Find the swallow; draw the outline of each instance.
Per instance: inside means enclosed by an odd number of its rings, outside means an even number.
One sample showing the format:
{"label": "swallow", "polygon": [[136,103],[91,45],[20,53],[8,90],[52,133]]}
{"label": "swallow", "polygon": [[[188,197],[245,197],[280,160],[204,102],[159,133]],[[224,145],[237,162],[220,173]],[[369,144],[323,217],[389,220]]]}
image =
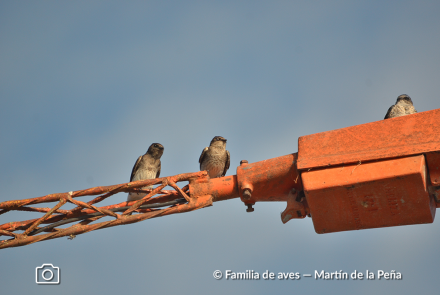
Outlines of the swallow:
{"label": "swallow", "polygon": [[[140,156],[137,160],[133,168],[131,173],[130,182],[135,181],[149,179],[154,179],[160,177],[161,167],[161,163],[160,159],[164,151],[164,147],[159,143],[152,143],[145,154]],[[130,201],[142,199],[147,194],[143,193],[130,192],[128,195],[127,201]],[[142,187],[142,189],[152,189],[153,185],[149,185],[151,186]]]}
{"label": "swallow", "polygon": [[406,115],[411,114],[417,113],[417,110],[414,108],[413,103],[411,99],[408,95],[404,94],[403,94],[399,96],[398,97],[396,103],[396,104],[391,106],[388,110],[384,119],[392,118]]}
{"label": "swallow", "polygon": [[200,171],[207,171],[210,178],[224,177],[226,173],[230,166],[230,153],[226,149],[226,144],[227,140],[220,136],[215,136],[212,140],[209,147],[205,147],[199,159],[200,167]]}

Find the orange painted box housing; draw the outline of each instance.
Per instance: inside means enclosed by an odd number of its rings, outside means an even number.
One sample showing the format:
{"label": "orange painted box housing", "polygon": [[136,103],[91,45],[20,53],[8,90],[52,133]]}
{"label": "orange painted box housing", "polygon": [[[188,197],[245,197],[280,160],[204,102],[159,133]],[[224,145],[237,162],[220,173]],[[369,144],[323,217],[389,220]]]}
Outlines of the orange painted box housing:
{"label": "orange painted box housing", "polygon": [[317,170],[303,171],[302,176],[304,190],[312,217],[316,233],[325,233],[402,225],[432,223],[434,219],[436,207],[433,197],[429,195],[427,188],[427,172],[424,155],[418,155],[401,158],[348,165],[334,166]]}

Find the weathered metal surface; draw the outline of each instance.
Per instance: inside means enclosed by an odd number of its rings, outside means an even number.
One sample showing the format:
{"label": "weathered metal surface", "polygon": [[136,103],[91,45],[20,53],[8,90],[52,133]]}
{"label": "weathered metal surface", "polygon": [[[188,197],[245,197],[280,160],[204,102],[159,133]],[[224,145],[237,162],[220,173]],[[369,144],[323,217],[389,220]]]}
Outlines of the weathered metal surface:
{"label": "weathered metal surface", "polygon": [[431,196],[433,196],[436,202],[436,207],[439,208],[440,208],[440,186],[436,186],[438,187],[429,187],[429,189]]}
{"label": "weathered metal surface", "polygon": [[[46,213],[40,218],[19,222],[11,222],[0,226],[0,235],[14,237],[7,240],[0,240],[0,249],[25,245],[45,240],[66,236],[73,236],[98,229],[137,222],[151,218],[195,210],[212,205],[212,195],[199,195],[187,196],[188,185],[182,189],[175,184],[179,181],[186,181],[208,177],[205,171],[193,173],[189,173],[173,176],[106,187],[99,187],[86,190],[61,194],[55,194],[37,198],[4,202],[0,204],[4,213],[14,210],[21,210],[23,205],[59,201],[52,209],[42,208],[29,208],[33,211]],[[124,202],[116,205],[101,207],[92,205],[118,192],[125,191],[132,191],[136,188],[158,183],[162,184],[151,191],[143,199],[130,202]],[[39,228],[40,224],[57,222],[61,220],[65,223],[75,219],[71,217],[77,217],[95,212],[102,215],[83,220],[67,228]],[[163,209],[146,209],[136,210],[143,204],[166,202],[178,198],[185,198],[187,204],[174,204],[170,207]],[[79,196],[99,194],[99,192],[104,194],[87,203],[72,199]],[[64,210],[60,209],[67,201],[78,206],[71,210]],[[112,208],[124,207],[131,206],[120,215],[108,209]],[[89,224],[105,216],[116,218],[113,220],[99,223]],[[176,191],[164,191],[163,188],[168,185],[172,186]],[[40,231],[49,231],[49,233],[34,234]],[[155,198],[153,196],[161,193],[166,193]],[[135,210],[142,213],[131,215]],[[24,233],[13,233],[21,229]]]}
{"label": "weathered metal surface", "polygon": [[74,236],[95,230],[121,225],[139,222],[148,219],[178,213],[182,213],[192,211],[212,205],[212,198],[208,195],[203,197],[194,199],[189,203],[176,206],[161,210],[128,216],[124,216],[119,219],[88,225],[84,225],[80,223],[67,228],[50,233],[33,236],[25,236],[19,235],[14,239],[0,241],[0,249],[11,247],[23,246],[29,244],[41,241],[67,236]]}
{"label": "weathered metal surface", "polygon": [[354,163],[413,155],[440,150],[440,109],[428,111],[400,117],[324,132],[300,137],[298,143],[298,170],[314,169],[320,167]]}
{"label": "weathered metal surface", "polygon": [[[86,209],[80,208],[83,210],[76,210],[77,208],[70,210],[56,210],[55,212],[62,211],[60,215],[53,215],[47,219],[42,222],[42,224],[48,224],[71,218],[78,217],[96,212],[96,210]],[[25,230],[34,222],[39,219],[38,219],[25,220],[27,221],[11,222],[0,225],[0,230],[10,231],[21,230]],[[145,204],[162,203],[177,199],[180,196],[174,191],[169,191],[168,190],[169,194],[158,196],[144,203]],[[105,209],[110,209],[117,208],[134,205],[137,201],[132,201],[128,202],[124,202],[112,205],[100,207],[98,208]],[[19,208],[15,210],[22,210]]]}
{"label": "weathered metal surface", "polygon": [[425,153],[429,174],[430,174],[430,178],[432,185],[436,186],[440,186],[440,151],[434,151],[436,152]]}
{"label": "weathered metal surface", "polygon": [[287,205],[285,210],[281,213],[281,221],[286,224],[289,220],[294,219],[301,219],[306,217],[310,212],[308,205],[305,199],[306,198],[298,198],[298,196],[301,192],[296,191],[296,189],[292,189],[289,193],[287,201]]}
{"label": "weathered metal surface", "polygon": [[435,215],[436,205],[432,196],[427,191],[427,175],[425,162],[423,154],[403,158],[371,162],[352,165],[345,165],[302,172],[304,189],[316,232],[324,233],[382,227],[426,223],[432,223]]}
{"label": "weathered metal surface", "polygon": [[249,164],[244,160],[237,170],[238,193],[245,204],[254,204],[255,202],[274,201],[287,201],[288,195],[291,189],[294,188],[299,191],[303,189],[300,177],[296,167],[296,161],[299,154],[295,153]]}
{"label": "weathered metal surface", "polygon": [[[85,190],[73,191],[73,198],[92,195],[98,195],[104,193],[108,193],[108,194],[100,196],[87,203],[89,204],[93,204],[100,201],[109,196],[121,192],[129,192],[136,188],[139,188],[144,186],[153,185],[161,183],[163,178],[156,178],[158,179],[139,180],[139,181],[109,186],[103,186],[86,189]],[[68,197],[69,193],[62,193],[50,194],[45,196],[27,199],[6,201],[0,203],[0,209],[9,210],[15,210],[20,207],[28,205],[35,204],[58,201],[62,198]],[[206,172],[200,170],[200,172],[180,174],[172,177],[177,177],[175,181],[182,181],[191,178],[206,177]],[[166,194],[168,191],[164,191]]]}
{"label": "weathered metal surface", "polygon": [[200,178],[198,179],[190,179],[189,187],[190,195],[200,196],[205,195],[212,195],[214,202],[226,200],[234,198],[239,198],[237,187],[237,176],[235,175],[217,178],[207,179]]}

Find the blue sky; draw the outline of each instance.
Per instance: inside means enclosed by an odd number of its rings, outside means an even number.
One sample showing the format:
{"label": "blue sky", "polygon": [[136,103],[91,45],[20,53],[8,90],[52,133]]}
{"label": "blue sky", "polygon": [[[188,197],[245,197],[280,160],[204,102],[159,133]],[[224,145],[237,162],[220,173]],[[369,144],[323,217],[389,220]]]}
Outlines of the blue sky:
{"label": "blue sky", "polygon": [[[438,88],[440,72],[439,3],[432,1],[74,1],[1,1],[0,9],[0,201],[33,197],[128,181],[133,164],[152,142],[161,142],[165,148],[162,163],[162,176],[198,171],[198,156],[214,136],[221,135],[228,139],[227,147],[231,154],[231,168],[226,175],[232,175],[242,159],[254,162],[296,152],[299,136],[380,120],[399,95],[405,93],[411,96],[418,112],[439,108]],[[310,292],[375,294],[434,292],[440,287],[436,274],[440,260],[434,255],[440,242],[438,220],[431,224],[317,235],[310,219],[291,221],[283,226],[278,215],[286,206],[282,203],[258,203],[250,215],[239,200],[230,200],[202,210],[84,234],[71,241],[64,238],[1,251],[2,271],[0,282],[5,293],[74,294],[81,292],[141,292],[195,294]],[[298,281],[247,281],[215,280],[211,274],[218,269],[311,273],[315,270],[337,271],[396,270],[403,274],[402,281],[317,281],[304,278]],[[50,262],[61,268],[62,277],[60,286],[37,286],[34,277],[35,266]],[[0,216],[0,223],[37,217],[30,213],[9,213]],[[110,202],[117,203],[125,200],[127,194],[117,194]]]}

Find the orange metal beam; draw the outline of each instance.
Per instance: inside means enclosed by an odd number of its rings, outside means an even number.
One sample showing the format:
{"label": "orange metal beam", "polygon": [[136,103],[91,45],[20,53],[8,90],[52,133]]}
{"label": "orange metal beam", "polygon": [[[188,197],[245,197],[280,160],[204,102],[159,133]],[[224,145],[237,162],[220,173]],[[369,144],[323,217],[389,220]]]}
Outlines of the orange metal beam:
{"label": "orange metal beam", "polygon": [[440,150],[440,109],[433,110],[369,123],[300,137],[298,141],[298,169],[301,170],[344,164],[349,164],[398,157],[420,154]]}
{"label": "orange metal beam", "polygon": [[275,201],[287,201],[289,192],[293,188],[299,191],[302,190],[302,186],[300,177],[296,167],[297,153],[279,157],[250,164],[245,160],[241,161],[241,165],[237,169],[237,175],[211,179],[202,179],[202,178],[190,180],[189,188],[191,196],[213,195],[213,201],[220,201],[240,197],[243,202],[248,206],[248,213],[253,211],[252,205],[256,202]]}

